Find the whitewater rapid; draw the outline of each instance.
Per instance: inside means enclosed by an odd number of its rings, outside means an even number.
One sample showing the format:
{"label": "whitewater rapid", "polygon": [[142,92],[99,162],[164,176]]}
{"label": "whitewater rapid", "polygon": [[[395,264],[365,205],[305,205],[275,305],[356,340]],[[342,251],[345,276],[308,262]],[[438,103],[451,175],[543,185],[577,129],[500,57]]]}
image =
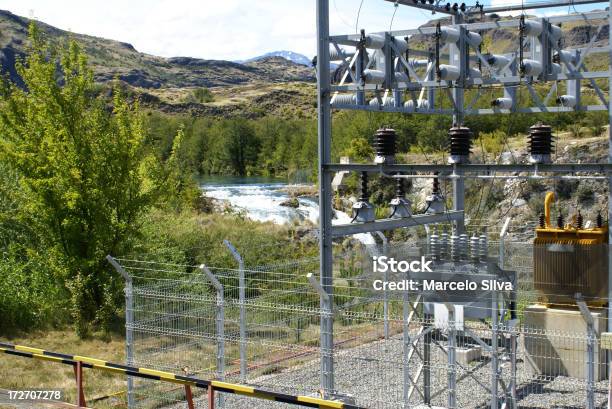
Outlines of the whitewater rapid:
{"label": "whitewater rapid", "polygon": [[[253,220],[263,222],[271,222],[281,225],[295,222],[299,223],[307,221],[313,224],[318,224],[319,214],[319,207],[317,199],[313,197],[298,197],[299,207],[295,208],[280,205],[290,198],[286,190],[288,184],[282,182],[260,178],[224,178],[201,184],[205,196],[229,203],[232,207],[244,211],[247,217]],[[352,218],[345,212],[335,210],[333,224],[349,224]],[[366,245],[376,245],[374,237],[368,233],[353,235],[356,239]]]}

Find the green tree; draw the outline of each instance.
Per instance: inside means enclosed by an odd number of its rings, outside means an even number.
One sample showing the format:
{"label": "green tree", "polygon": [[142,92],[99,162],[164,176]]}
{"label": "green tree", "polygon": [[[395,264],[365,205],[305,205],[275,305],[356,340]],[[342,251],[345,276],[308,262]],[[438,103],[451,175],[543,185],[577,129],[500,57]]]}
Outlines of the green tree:
{"label": "green tree", "polygon": [[[16,65],[25,86],[24,90],[13,84],[5,84],[1,93],[5,103],[0,113],[0,160],[8,162],[20,175],[19,181],[28,195],[21,208],[24,218],[36,218],[42,227],[45,244],[59,253],[67,272],[64,279],[72,294],[75,325],[80,335],[84,335],[90,323],[108,317],[110,284],[113,280],[104,259],[105,254],[116,254],[124,251],[130,237],[138,233],[138,218],[155,202],[162,186],[149,176],[156,161],[147,154],[144,142],[143,122],[137,104],[129,105],[118,89],[114,89],[112,112],[107,108],[107,102],[94,96],[93,72],[88,68],[86,58],[76,42],[71,41],[65,46],[53,47],[41,35],[35,25],[30,25],[30,44],[25,61]],[[104,317],[97,316],[98,311],[105,311]]]}
{"label": "green tree", "polygon": [[227,122],[225,128],[226,138],[226,150],[227,158],[238,175],[244,176],[250,173],[249,171],[257,165],[258,154],[260,149],[260,142],[255,133],[250,123],[245,120],[239,119]]}

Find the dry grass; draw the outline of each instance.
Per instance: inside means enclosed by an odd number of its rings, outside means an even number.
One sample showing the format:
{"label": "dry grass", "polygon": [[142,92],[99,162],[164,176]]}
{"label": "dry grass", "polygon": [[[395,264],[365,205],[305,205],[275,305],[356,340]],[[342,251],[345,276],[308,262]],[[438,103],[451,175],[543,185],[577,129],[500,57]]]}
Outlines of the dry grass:
{"label": "dry grass", "polygon": [[[66,402],[75,403],[76,388],[72,366],[2,354],[0,359],[0,389],[18,390],[22,389],[59,389],[63,390]],[[123,363],[125,359],[125,343],[124,338],[115,335],[107,337],[96,335],[81,341],[71,330],[33,333],[26,336],[9,339],[0,337],[3,342],[7,342],[44,349],[56,352],[93,357],[117,363]],[[106,372],[84,369],[84,376],[85,396],[89,407],[104,408],[110,407],[119,408],[125,407],[126,377]],[[120,391],[121,393],[110,398],[93,402],[97,398],[115,394]]]}

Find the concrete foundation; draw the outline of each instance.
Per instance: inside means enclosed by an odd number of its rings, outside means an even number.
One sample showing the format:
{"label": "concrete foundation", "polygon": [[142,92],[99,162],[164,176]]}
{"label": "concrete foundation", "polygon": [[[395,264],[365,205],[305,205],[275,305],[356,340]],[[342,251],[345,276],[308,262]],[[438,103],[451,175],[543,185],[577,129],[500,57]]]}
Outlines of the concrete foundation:
{"label": "concrete foundation", "polygon": [[[578,309],[559,309],[551,308],[541,305],[530,305],[524,311],[524,328],[525,360],[533,375],[560,376],[566,376],[581,379],[586,379],[588,358],[587,351],[587,325]],[[605,354],[597,341],[594,347],[594,364],[595,382],[607,378]],[[594,327],[597,334],[606,330],[606,317],[605,312],[592,312],[595,323]]]}

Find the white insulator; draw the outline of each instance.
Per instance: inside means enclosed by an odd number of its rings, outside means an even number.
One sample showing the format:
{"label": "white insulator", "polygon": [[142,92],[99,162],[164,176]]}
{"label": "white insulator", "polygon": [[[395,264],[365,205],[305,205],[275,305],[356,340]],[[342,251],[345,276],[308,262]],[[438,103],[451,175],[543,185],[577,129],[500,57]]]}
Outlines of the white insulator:
{"label": "white insulator", "polygon": [[551,73],[552,75],[556,75],[561,74],[562,70],[562,68],[560,64],[555,63],[551,63]]}
{"label": "white insulator", "polygon": [[380,35],[374,34],[370,34],[365,37],[365,44],[366,48],[373,49],[381,49],[384,47],[385,43],[385,37]]}
{"label": "white insulator", "polygon": [[385,79],[385,74],[383,71],[368,69],[367,69],[363,71],[363,77],[366,83],[379,85],[384,83]]}
{"label": "white insulator", "polygon": [[479,237],[475,235],[470,238],[470,244],[469,248],[470,250],[470,257],[473,261],[477,262],[480,258],[480,246]]}
{"label": "white insulator", "polygon": [[448,81],[452,81],[457,80],[460,76],[460,71],[459,67],[451,65],[446,65],[444,64],[439,66],[440,72],[440,79]]}
{"label": "white insulator", "polygon": [[440,31],[440,41],[444,43],[454,43],[458,41],[460,37],[460,33],[457,29],[449,27],[442,27]]}
{"label": "white insulator", "polygon": [[558,51],[557,55],[560,61],[566,64],[575,64],[576,62],[576,56],[574,53],[567,51],[563,50],[559,52]]}
{"label": "white insulator", "polygon": [[461,257],[460,242],[460,238],[455,233],[455,231],[453,231],[450,238],[450,249],[451,257],[453,261],[459,261]]}
{"label": "white insulator", "polygon": [[562,95],[557,98],[557,103],[564,107],[575,107],[577,102],[575,97],[571,95]]}
{"label": "white insulator", "polygon": [[462,260],[466,260],[468,256],[468,244],[469,240],[467,234],[461,234],[459,237],[459,245],[460,257]]}
{"label": "white insulator", "polygon": [[432,234],[430,236],[430,249],[431,255],[434,260],[439,260],[440,256],[439,237],[434,230]]}
{"label": "white insulator", "polygon": [[[386,98],[381,99],[383,103],[382,105],[385,106],[394,106],[395,104],[395,99],[392,97],[388,97],[385,99]],[[374,98],[369,101],[369,105],[374,107],[378,107],[381,105],[379,100],[377,99],[379,98]]]}
{"label": "white insulator", "polygon": [[415,102],[411,99],[404,103],[404,108],[406,112],[415,112],[416,109],[421,109],[425,110],[429,109],[429,101],[424,99],[422,100],[418,100],[416,107],[415,109]]}
{"label": "white insulator", "polygon": [[449,249],[449,237],[447,232],[443,231],[440,236],[440,238],[441,258],[446,258],[448,257]]}
{"label": "white insulator", "polygon": [[495,68],[500,69],[505,67],[510,63],[510,59],[502,55],[490,55],[487,59],[488,64]]}
{"label": "white insulator", "polygon": [[348,52],[342,49],[341,50],[343,54],[339,53],[337,49],[334,47],[330,49],[330,61],[342,61],[346,58],[351,58],[354,56],[354,52]]}
{"label": "white insulator", "polygon": [[528,60],[523,60],[523,63],[524,75],[529,76],[537,76],[541,74],[542,70],[542,66],[540,62],[533,60],[532,60],[526,59]]}
{"label": "white insulator", "polygon": [[409,64],[414,68],[421,68],[426,67],[429,65],[430,61],[425,59],[418,59],[420,60],[415,59],[411,59],[410,61],[409,59]]}
{"label": "white insulator", "polygon": [[480,253],[479,254],[480,261],[485,262],[487,261],[488,255],[488,238],[485,231],[484,233],[480,235],[479,242]]}
{"label": "white insulator", "polygon": [[409,81],[409,79],[406,73],[404,72],[395,72],[395,78],[398,83],[408,83]]}
{"label": "white insulator", "polygon": [[527,36],[537,36],[541,34],[543,30],[541,21],[528,20],[524,20],[524,34]]}
{"label": "white insulator", "polygon": [[557,42],[562,36],[562,30],[559,26],[552,25],[551,24],[549,33],[549,37],[553,42]]}
{"label": "white insulator", "polygon": [[352,94],[337,94],[333,100],[332,106],[340,105],[354,105],[358,102],[357,101],[356,95]]}
{"label": "white insulator", "polygon": [[469,72],[470,78],[474,79],[478,79],[482,78],[482,74],[481,71],[476,68],[473,68],[473,67],[469,69]]}
{"label": "white insulator", "polygon": [[491,105],[494,107],[501,109],[511,109],[513,105],[513,100],[510,98],[497,98],[492,101]]}
{"label": "white insulator", "polygon": [[477,48],[482,42],[482,37],[477,33],[468,31],[466,34],[466,40],[469,45],[475,48]]}
{"label": "white insulator", "polygon": [[404,54],[408,49],[409,45],[408,46],[408,42],[401,38],[394,38],[393,41],[395,45],[397,50],[400,54]]}

